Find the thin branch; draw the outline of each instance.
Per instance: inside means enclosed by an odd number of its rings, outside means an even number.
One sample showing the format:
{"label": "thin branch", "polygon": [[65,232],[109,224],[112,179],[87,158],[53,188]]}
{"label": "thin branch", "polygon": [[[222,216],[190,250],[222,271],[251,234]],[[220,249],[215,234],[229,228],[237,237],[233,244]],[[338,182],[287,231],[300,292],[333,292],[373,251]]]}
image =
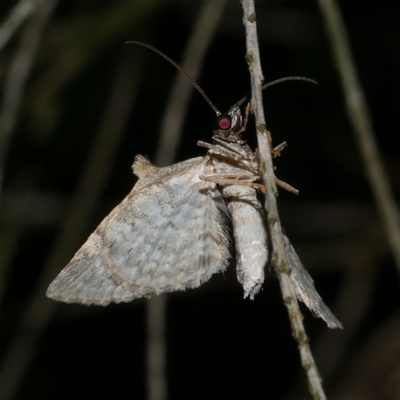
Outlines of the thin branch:
{"label": "thin branch", "polygon": [[387,178],[384,169],[383,163],[376,142],[369,110],[358,78],[355,64],[353,59],[345,26],[339,8],[334,0],[329,1],[319,0],[320,7],[336,65],[342,84],[348,112],[364,161],[366,172],[386,231],[397,266],[400,275],[400,215]]}
{"label": "thin branch", "polygon": [[314,398],[321,400],[326,398],[318,371],[309,346],[308,338],[303,325],[303,318],[297,300],[296,291],[290,279],[290,265],[286,255],[282,229],[279,217],[276,200],[277,190],[272,160],[272,149],[270,141],[270,134],[267,130],[265,121],[261,89],[264,78],[262,73],[258,41],[254,0],[241,0],[244,12],[243,21],[246,32],[246,44],[247,50],[246,57],[249,67],[251,79],[252,106],[255,114],[257,133],[258,146],[260,154],[260,170],[266,190],[265,201],[265,207],[268,217],[269,233],[271,234],[272,250],[271,262],[275,269],[280,282],[284,302],[288,310],[293,335],[298,343],[302,364],[307,374],[309,385],[309,389]]}

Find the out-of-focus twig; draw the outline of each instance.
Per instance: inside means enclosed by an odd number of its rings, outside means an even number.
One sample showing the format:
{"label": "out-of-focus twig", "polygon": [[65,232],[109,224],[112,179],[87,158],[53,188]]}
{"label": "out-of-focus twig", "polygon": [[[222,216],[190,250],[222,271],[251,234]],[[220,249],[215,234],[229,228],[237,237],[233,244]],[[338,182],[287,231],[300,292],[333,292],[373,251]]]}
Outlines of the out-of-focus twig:
{"label": "out-of-focus twig", "polygon": [[318,0],[321,10],[330,44],[332,48],[333,56],[342,84],[348,112],[360,149],[364,162],[367,174],[378,208],[380,212],[396,263],[400,275],[400,215],[394,199],[391,192],[390,185],[386,176],[373,131],[371,118],[361,86],[358,79],[356,68],[352,55],[346,29],[338,6],[335,0]]}
{"label": "out-of-focus twig", "polygon": [[400,314],[398,311],[389,317],[385,322],[374,329],[369,331],[367,337],[362,341],[362,345],[358,349],[357,354],[351,361],[346,369],[346,373],[341,375],[341,381],[336,383],[331,398],[337,400],[343,400],[366,399],[370,400],[393,399],[398,399],[400,391],[400,365],[399,361],[400,347]]}
{"label": "out-of-focus twig", "polygon": [[272,160],[272,150],[265,121],[261,88],[264,79],[262,73],[258,41],[254,0],[242,0],[242,4],[244,13],[243,20],[246,32],[246,45],[247,49],[246,56],[249,66],[251,81],[252,105],[255,114],[258,145],[260,156],[260,170],[266,190],[265,201],[265,207],[268,214],[269,231],[271,235],[272,249],[271,262],[275,269],[279,279],[284,302],[288,310],[293,335],[298,343],[302,364],[307,374],[310,392],[314,398],[321,400],[326,398],[318,371],[311,351],[303,324],[303,318],[297,300],[296,290],[290,279],[290,270],[284,243],[284,238],[278,212],[276,199],[277,193],[274,170]]}
{"label": "out-of-focus twig", "polygon": [[21,37],[20,44],[12,62],[8,73],[5,78],[5,83],[0,114],[1,133],[0,136],[0,190],[1,192],[3,182],[5,162],[11,135],[15,126],[20,104],[23,94],[26,81],[28,77],[45,27],[57,2],[58,1],[50,1],[38,4],[29,22],[25,27]]}
{"label": "out-of-focus twig", "polygon": [[[165,315],[167,298],[164,294],[149,300],[147,308],[147,398],[151,400],[162,400],[167,398],[166,359],[165,325],[166,321]],[[184,119],[190,96],[193,91],[192,87],[181,75],[177,74],[162,121],[159,141],[156,152],[155,161],[156,166],[164,166],[173,163],[179,143]],[[206,52],[216,31],[226,2],[204,1],[193,30],[192,34],[187,43],[181,66],[190,73],[191,77],[196,80],[200,72]]]}
{"label": "out-of-focus twig", "polygon": [[16,31],[29,15],[33,12],[35,8],[38,3],[30,1],[22,0],[15,5],[8,17],[0,28],[0,52],[6,45]]}
{"label": "out-of-focus twig", "polygon": [[[26,81],[30,73],[41,38],[44,29],[58,1],[39,3],[32,8],[33,3],[29,6],[22,2],[17,5],[12,14],[18,14],[21,19],[23,14],[25,19],[29,14],[33,14],[23,30],[18,48],[15,54],[8,71],[5,75],[5,79],[0,112],[0,195],[1,197],[3,186],[3,181],[5,174],[5,169],[10,140],[15,127],[20,105],[23,97]],[[10,263],[2,256],[2,267],[0,270],[0,302],[1,302],[8,275],[9,267]],[[7,248],[4,253],[11,255],[16,247],[12,245],[18,241],[7,241]],[[10,240],[10,236],[18,237],[19,228],[15,227],[6,238]],[[11,27],[6,28],[8,23],[14,26],[11,22],[7,22],[2,28],[1,35],[5,29],[6,34],[12,35],[10,31]],[[15,15],[9,20],[18,19]]]}
{"label": "out-of-focus twig", "polygon": [[134,63],[122,59],[113,83],[111,95],[97,134],[93,141],[93,145],[82,174],[76,192],[59,233],[55,241],[54,246],[44,266],[44,271],[39,280],[15,334],[5,354],[0,371],[0,398],[6,400],[14,397],[19,387],[34,354],[37,342],[46,327],[57,304],[45,297],[46,287],[60,269],[79,246],[86,233],[91,214],[107,181],[109,175],[111,162],[114,157],[127,120],[134,96],[134,89],[140,63],[136,57]]}
{"label": "out-of-focus twig", "polygon": [[[349,350],[349,346],[354,339],[360,325],[366,313],[370,301],[371,293],[375,285],[375,281],[378,270],[377,268],[379,256],[375,255],[367,264],[359,262],[357,265],[349,261],[347,256],[343,261],[343,264],[350,263],[343,269],[346,271],[340,293],[336,301],[336,312],[341,316],[341,320],[346,328],[339,336],[336,331],[324,331],[313,344],[313,352],[318,363],[319,369],[324,378],[325,382],[329,383],[330,378],[334,378],[339,369],[340,364]],[[296,380],[286,398],[290,399],[295,398],[302,386],[302,378],[300,375]]]}
{"label": "out-of-focus twig", "polygon": [[[192,86],[188,84],[187,80],[183,78],[181,74],[177,74],[176,80],[172,89],[162,121],[161,126],[161,132],[156,155],[155,162],[157,166],[163,166],[171,164],[174,160],[181,136],[182,128],[189,102],[190,95],[194,92]],[[205,0],[197,20],[192,34],[188,41],[184,52],[182,66],[184,70],[189,71],[192,78],[196,81],[202,67],[205,54],[214,36],[223,12],[226,3]]]}
{"label": "out-of-focus twig", "polygon": [[167,299],[165,294],[154,297],[147,301],[146,317],[146,327],[147,331],[146,342],[146,378],[147,400],[167,400],[168,388],[166,369],[167,360],[166,359],[167,350],[166,339],[166,319]]}

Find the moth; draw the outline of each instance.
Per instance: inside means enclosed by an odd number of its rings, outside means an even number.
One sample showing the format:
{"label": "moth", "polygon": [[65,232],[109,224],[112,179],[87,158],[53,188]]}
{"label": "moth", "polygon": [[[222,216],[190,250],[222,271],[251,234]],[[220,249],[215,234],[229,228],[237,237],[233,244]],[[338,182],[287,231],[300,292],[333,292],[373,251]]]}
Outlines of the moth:
{"label": "moth", "polygon": [[[49,286],[46,293],[49,298],[68,303],[107,305],[112,302],[117,303],[179,290],[198,287],[216,273],[225,271],[230,261],[233,235],[236,258],[237,279],[244,289],[244,297],[252,299],[261,290],[267,265],[269,261],[269,242],[265,211],[259,199],[263,188],[260,182],[258,156],[241,137],[247,123],[248,109],[243,120],[240,107],[246,98],[242,99],[225,114],[220,113],[192,79],[191,82],[214,108],[217,114],[212,144],[198,141],[198,145],[207,149],[206,155],[159,168],[142,155],[136,156],[132,169],[138,180],[129,194],[103,220],[67,265]],[[292,271],[290,277],[296,289],[297,297],[317,316],[323,319],[330,328],[343,327],[323,301],[316,290],[312,279],[302,264],[288,238],[284,236],[285,248]],[[139,42],[133,42],[155,51],[176,66],[184,75],[189,77],[175,62],[153,47]]]}

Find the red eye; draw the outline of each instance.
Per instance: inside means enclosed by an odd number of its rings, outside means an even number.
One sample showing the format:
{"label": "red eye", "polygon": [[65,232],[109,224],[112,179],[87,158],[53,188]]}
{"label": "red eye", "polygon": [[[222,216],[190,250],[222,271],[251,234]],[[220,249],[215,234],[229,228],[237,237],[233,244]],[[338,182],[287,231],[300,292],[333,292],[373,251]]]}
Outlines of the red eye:
{"label": "red eye", "polygon": [[231,119],[229,116],[223,115],[219,117],[216,122],[217,128],[217,129],[228,130],[231,128]]}

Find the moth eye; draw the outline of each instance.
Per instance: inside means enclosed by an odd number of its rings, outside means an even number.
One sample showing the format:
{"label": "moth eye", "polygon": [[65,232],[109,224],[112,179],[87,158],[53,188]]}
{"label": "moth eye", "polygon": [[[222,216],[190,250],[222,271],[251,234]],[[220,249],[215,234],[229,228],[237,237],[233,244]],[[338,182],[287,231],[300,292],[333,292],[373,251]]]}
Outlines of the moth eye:
{"label": "moth eye", "polygon": [[231,124],[232,122],[231,117],[226,115],[223,115],[218,118],[217,117],[216,126],[217,129],[228,130],[231,128]]}

